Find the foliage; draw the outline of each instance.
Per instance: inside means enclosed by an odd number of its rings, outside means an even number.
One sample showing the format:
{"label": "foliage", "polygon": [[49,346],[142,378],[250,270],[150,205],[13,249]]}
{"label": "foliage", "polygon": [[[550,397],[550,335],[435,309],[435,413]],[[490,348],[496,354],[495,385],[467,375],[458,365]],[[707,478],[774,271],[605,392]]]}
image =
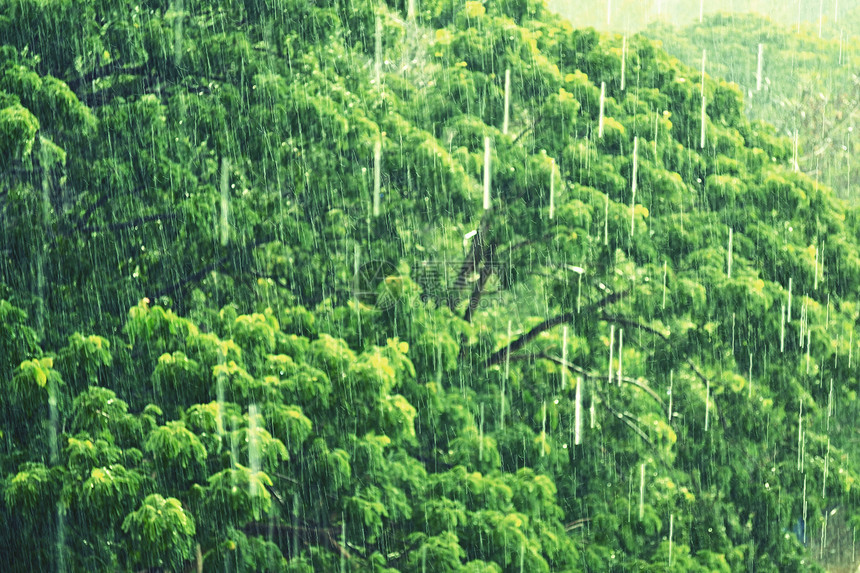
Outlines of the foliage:
{"label": "foliage", "polygon": [[[0,551],[9,570],[492,571],[666,570],[691,571],[813,571],[809,541],[825,535],[833,508],[857,524],[856,357],[860,259],[858,210],[791,166],[793,143],[767,124],[748,120],[739,89],[684,65],[642,35],[624,40],[570,27],[536,2],[419,2],[413,13],[407,2],[64,2],[28,0],[0,6],[0,114],[11,109],[0,140],[6,150],[0,195]],[[481,209],[486,163],[491,182],[490,209]]]}

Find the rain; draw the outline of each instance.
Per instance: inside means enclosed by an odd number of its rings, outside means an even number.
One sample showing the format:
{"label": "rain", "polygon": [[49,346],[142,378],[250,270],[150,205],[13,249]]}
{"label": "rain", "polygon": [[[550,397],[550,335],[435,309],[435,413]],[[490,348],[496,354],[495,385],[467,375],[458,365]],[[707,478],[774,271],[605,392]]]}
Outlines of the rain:
{"label": "rain", "polygon": [[723,1],[683,0],[349,0],[186,0],[131,2],[21,0],[0,5],[0,549],[4,572],[308,572],[797,571],[860,572],[855,533],[860,523],[860,410],[854,334],[860,314],[860,217],[853,129],[860,116],[860,0]]}

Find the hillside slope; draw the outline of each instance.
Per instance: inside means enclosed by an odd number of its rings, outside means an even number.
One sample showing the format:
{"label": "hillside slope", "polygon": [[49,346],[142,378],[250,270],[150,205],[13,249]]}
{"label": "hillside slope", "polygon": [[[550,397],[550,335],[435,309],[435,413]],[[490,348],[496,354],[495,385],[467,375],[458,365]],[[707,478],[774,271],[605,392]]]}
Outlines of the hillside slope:
{"label": "hillside slope", "polygon": [[[746,111],[749,116],[773,124],[780,133],[792,139],[797,133],[798,149],[797,158],[798,168],[814,179],[832,188],[838,195],[851,201],[857,201],[857,138],[853,128],[858,119],[858,78],[855,73],[860,45],[857,38],[838,30],[830,37],[820,38],[812,28],[804,27],[799,33],[794,27],[782,26],[766,18],[753,15],[718,14],[680,29],[662,25],[651,25],[644,34],[660,43],[663,48],[689,65],[700,66],[703,49],[706,53],[706,68],[710,74],[738,84],[745,95]],[[761,79],[758,78],[759,50],[761,50]],[[845,15],[855,20],[860,12]],[[848,30],[857,27],[847,23]]]}
{"label": "hillside slope", "polygon": [[747,120],[738,88],[688,68],[643,37],[602,37],[592,30],[575,30],[534,0],[407,3],[270,1],[89,2],[22,0],[0,6],[0,162],[0,438],[0,550],[11,570],[448,571],[815,571],[809,547],[818,538],[829,554],[828,520],[836,508],[843,531],[857,526],[857,322],[860,290],[858,212],[791,166],[792,143],[766,124]]}

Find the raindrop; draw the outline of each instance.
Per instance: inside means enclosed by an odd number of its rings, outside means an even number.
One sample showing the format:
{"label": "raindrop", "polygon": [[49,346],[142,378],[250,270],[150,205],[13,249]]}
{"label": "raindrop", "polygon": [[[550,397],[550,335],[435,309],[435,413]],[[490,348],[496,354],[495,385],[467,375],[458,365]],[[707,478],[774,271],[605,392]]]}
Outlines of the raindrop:
{"label": "raindrop", "polygon": [[807,522],[808,511],[807,500],[807,477],[808,476],[804,475],[803,487],[802,500],[802,513],[804,526],[803,531],[803,543],[806,544],[806,529],[805,525]]}
{"label": "raindrop", "polygon": [[299,551],[299,494],[294,492],[293,497],[293,552],[297,555]]}
{"label": "raindrop", "polygon": [[374,62],[375,80],[377,86],[381,88],[382,55],[382,24],[380,15],[377,13],[375,24],[375,58]]}
{"label": "raindrop", "polygon": [[566,324],[563,328],[562,355],[561,378],[561,388],[563,391],[566,387],[566,378],[567,370],[566,366],[567,362],[568,331],[568,326]]}
{"label": "raindrop", "polygon": [[626,86],[626,66],[627,44],[627,37],[625,34],[622,39],[621,69],[621,83],[620,87],[621,91],[624,91]]}
{"label": "raindrop", "polygon": [[780,342],[780,352],[784,352],[785,332],[786,311],[786,307],[784,303],[781,306],[781,319]]}
{"label": "raindrop", "polygon": [[484,413],[485,407],[483,401],[480,405],[480,415],[479,438],[479,461],[483,462],[484,436]]}
{"label": "raindrop", "polygon": [[798,173],[799,169],[798,158],[799,152],[799,136],[798,131],[799,130],[795,129],[794,134],[793,157],[793,171]]}
{"label": "raindrop", "polygon": [[603,138],[604,132],[604,124],[605,102],[605,82],[601,82],[601,87],[599,103],[599,110],[598,133],[598,138]]}
{"label": "raindrop", "polygon": [[656,160],[657,154],[658,137],[659,125],[659,110],[655,115],[654,127],[653,146],[654,155]]}
{"label": "raindrop", "polygon": [[787,314],[787,322],[791,324],[792,318],[792,295],[793,279],[791,276],[789,279],[788,291]]}
{"label": "raindrop", "polygon": [[[249,466],[253,474],[258,474],[261,470],[260,450],[257,421],[258,409],[256,403],[249,404],[248,416],[249,420],[248,434],[249,448]],[[251,479],[250,482],[249,492],[251,497],[257,496],[257,479]]]}
{"label": "raindrop", "polygon": [[815,247],[815,263],[814,272],[815,270],[814,279],[814,290],[817,290],[818,286],[819,266],[819,253],[817,245]]}
{"label": "raindrop", "polygon": [[227,157],[223,157],[221,164],[220,193],[221,193],[220,226],[220,237],[222,246],[226,246],[229,239],[229,209],[230,205],[229,190],[229,172],[230,162]]}
{"label": "raindrop", "polygon": [[[56,385],[53,379],[49,378],[48,387],[49,398],[48,396],[50,424],[49,429],[50,453],[50,464],[55,467],[58,462],[58,439],[59,417],[57,405]],[[56,542],[57,572],[62,573],[66,572],[65,561],[65,548],[66,544],[65,539],[66,535],[65,530],[65,504],[62,499],[58,499],[56,506],[57,538]]]}
{"label": "raindrop", "polygon": [[[230,419],[231,427],[230,437],[231,447],[231,467],[235,468],[238,459],[237,436],[238,432],[237,423],[237,417],[231,415]],[[234,475],[234,481],[235,479],[235,473]],[[235,487],[235,481],[234,484]]]}
{"label": "raindrop", "polygon": [[618,366],[617,379],[618,385],[621,386],[622,380],[622,364],[623,342],[623,329],[619,329],[619,337],[618,360],[619,364]]}
{"label": "raindrop", "polygon": [[756,78],[756,90],[761,92],[762,85],[763,63],[763,56],[764,44],[759,42],[758,47],[757,67]]}
{"label": "raindrop", "polygon": [[574,429],[575,433],[574,444],[579,446],[582,442],[582,388],[583,380],[581,377],[577,377],[575,399],[575,414]]}
{"label": "raindrop", "polygon": [[590,397],[589,413],[590,419],[590,429],[594,430],[596,423],[596,406],[594,400],[594,393],[592,390]]}
{"label": "raindrop", "polygon": [[727,259],[727,275],[730,280],[732,276],[733,243],[733,228],[730,227],[728,236]]}
{"label": "raindrop", "polygon": [[581,294],[582,274],[584,273],[579,273],[578,280],[577,301],[577,313],[579,313],[581,306]]}
{"label": "raindrop", "polygon": [[800,34],[798,33],[800,32],[801,14],[801,0],[798,0],[798,4],[797,2],[798,8],[797,16],[796,29],[796,33]]}
{"label": "raindrop", "polygon": [[822,482],[822,498],[826,498],[826,482],[828,473],[829,465],[830,438],[828,436],[827,442],[825,459],[824,460],[824,466]]}
{"label": "raindrop", "polygon": [[828,524],[828,520],[829,514],[825,512],[823,526],[821,532],[821,539],[819,559],[823,561],[823,555],[826,544],[826,539],[827,535],[826,535]]}
{"label": "raindrop", "polygon": [[632,239],[634,233],[635,219],[635,200],[637,188],[638,157],[638,136],[634,136],[633,159],[631,190],[632,188],[631,205],[631,222],[630,235]]}
{"label": "raindrop", "polygon": [[550,159],[550,187],[549,210],[549,218],[551,221],[554,217],[555,204],[554,201],[555,189],[554,191],[555,169],[555,159]]}
{"label": "raindrop", "polygon": [[736,315],[733,311],[732,316],[731,339],[731,350],[732,356],[734,356],[735,350],[735,331]]}
{"label": "raindrop", "polygon": [[639,521],[643,520],[644,516],[644,503],[645,481],[645,463],[640,464],[640,476],[639,499]]}
{"label": "raindrop", "polygon": [[670,514],[669,527],[669,552],[668,563],[670,567],[672,563],[673,534],[674,526],[674,514]]}
{"label": "raindrop", "polygon": [[615,336],[615,324],[610,325],[609,353],[608,380],[608,384],[612,385],[613,367],[614,338]]}
{"label": "raindrop", "polygon": [[608,245],[608,220],[609,202],[609,198],[607,193],[605,196],[605,203],[604,226],[604,245]]}
{"label": "raindrop", "polygon": [[[819,15],[819,20],[818,37],[820,38],[822,37],[823,19],[823,0],[820,0]],[[823,552],[823,547],[822,550]]]}
{"label": "raindrop", "polygon": [[[341,538],[341,547],[347,547],[346,528],[346,522],[345,515],[346,514],[342,513]],[[341,573],[345,573],[347,571],[346,552],[341,550],[340,557]]]}
{"label": "raindrop", "polygon": [[[217,401],[216,422],[218,434],[223,440],[224,430],[223,412],[224,410],[224,387],[222,370],[220,367],[219,369],[216,381],[216,399]],[[223,354],[219,349],[218,356],[220,365],[223,366],[224,360]]]}
{"label": "raindrop", "polygon": [[663,270],[663,280],[662,284],[663,288],[662,299],[662,309],[665,310],[666,304],[666,289],[667,267],[667,263],[668,262],[664,261]]}
{"label": "raindrop", "polygon": [[701,123],[700,146],[704,150],[706,139],[706,107],[705,84],[705,74],[706,54],[706,50],[702,50],[702,63],[701,98]]}
{"label": "raindrop", "polygon": [[669,397],[668,414],[668,421],[671,425],[673,414],[673,387],[674,369],[670,373],[670,384],[668,392]]}
{"label": "raindrop", "polygon": [[544,457],[546,453],[546,428],[547,406],[545,399],[542,405],[542,420],[541,443],[541,452],[540,457]]}
{"label": "raindrop", "polygon": [[510,100],[511,78],[511,73],[510,69],[505,69],[504,90],[504,105],[503,128],[502,130],[503,134],[507,135],[509,131],[509,118]]}
{"label": "raindrop", "polygon": [[381,190],[381,178],[382,156],[382,145],[381,137],[374,142],[374,188],[372,212],[374,217],[378,217],[380,214]]}
{"label": "raindrop", "polygon": [[751,352],[749,354],[749,367],[748,378],[749,382],[748,395],[748,399],[751,399],[753,382],[752,372],[753,360],[753,356]]}
{"label": "raindrop", "polygon": [[490,192],[491,182],[491,140],[489,136],[485,136],[484,141],[484,171],[483,208],[486,211],[491,208]]}
{"label": "raindrop", "polygon": [[706,385],[706,391],[705,418],[704,431],[708,432],[709,426],[709,415],[710,393],[710,378],[708,378]]}
{"label": "raindrop", "polygon": [[178,0],[175,6],[173,7],[176,14],[173,22],[174,30],[174,41],[173,45],[174,51],[174,64],[177,68],[181,64],[183,36],[183,25],[182,25],[184,6],[183,5],[183,0]]}
{"label": "raindrop", "polygon": [[510,347],[511,339],[512,321],[508,320],[507,336],[507,340],[504,375],[500,391],[500,426],[503,431],[505,427],[505,414],[506,388],[509,377],[510,369]]}
{"label": "raindrop", "polygon": [[802,453],[802,440],[803,436],[802,423],[802,409],[803,403],[801,399],[799,407],[798,424],[798,463],[797,461],[798,471],[802,470],[801,469]]}
{"label": "raindrop", "polygon": [[360,263],[360,246],[357,242],[354,246],[354,263],[353,288],[353,292],[358,328],[358,335],[361,339],[361,307],[359,299],[359,284],[360,277],[359,273]]}

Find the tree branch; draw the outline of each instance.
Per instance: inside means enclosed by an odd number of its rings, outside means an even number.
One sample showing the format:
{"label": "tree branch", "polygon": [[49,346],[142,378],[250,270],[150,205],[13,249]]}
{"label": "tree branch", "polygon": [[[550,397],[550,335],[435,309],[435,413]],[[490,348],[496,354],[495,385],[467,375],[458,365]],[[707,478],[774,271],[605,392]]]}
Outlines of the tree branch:
{"label": "tree branch", "polygon": [[583,527],[593,519],[589,518],[580,518],[564,525],[565,532],[569,532],[575,529]]}
{"label": "tree branch", "polygon": [[526,128],[513,138],[511,142],[513,143],[517,142],[520,138],[529,132],[533,129],[533,126],[527,126]]}
{"label": "tree branch", "polygon": [[644,331],[659,337],[665,341],[669,341],[669,335],[654,328],[640,323],[634,320],[610,315],[602,312],[600,319],[606,322],[626,326]]}
{"label": "tree branch", "polygon": [[606,397],[599,389],[595,387],[595,391],[600,398],[603,405],[608,410],[615,416],[626,424],[646,442],[650,447],[654,448],[655,446],[652,440],[648,436],[637,424],[630,420],[631,416],[629,414],[623,413],[613,408]]}
{"label": "tree branch", "polygon": [[[668,343],[669,335],[646,325],[643,325],[633,320],[609,315],[604,313],[600,316],[605,321],[640,329],[659,337]],[[698,379],[709,388],[710,383],[709,380],[689,357],[685,357],[684,362]],[[710,400],[724,432],[728,433],[728,428],[725,419],[719,415],[719,408],[715,397],[710,395]]]}
{"label": "tree branch", "polygon": [[245,525],[241,530],[247,535],[268,535],[270,531],[274,531],[281,535],[295,533],[305,541],[313,539],[317,540],[322,539],[327,547],[345,559],[352,559],[353,556],[337,541],[337,536],[332,528],[322,527],[313,527],[295,526],[288,524],[271,524],[267,522],[252,522]]}
{"label": "tree branch", "polygon": [[[465,322],[471,322],[474,311],[478,308],[487,282],[493,273],[493,266],[490,264],[484,264],[481,269],[478,282],[474,287],[467,307],[464,316]],[[495,250],[495,244],[491,243],[488,248],[488,254],[485,259],[491,262],[493,258]]]}
{"label": "tree branch", "polygon": [[130,75],[135,75],[148,70],[145,62],[132,67],[124,68],[122,64],[118,62],[95,69],[88,73],[66,82],[66,84],[72,91],[77,93],[77,89],[82,89],[83,85],[90,84],[95,81],[118,73]]}
{"label": "tree branch", "polygon": [[94,203],[90,206],[81,218],[77,226],[77,230],[83,230],[97,209],[104,205],[111,199],[111,194],[105,193]]}
{"label": "tree branch", "polygon": [[[589,372],[584,369],[562,359],[558,357],[552,356],[544,352],[535,355],[527,356],[512,356],[511,360],[518,361],[523,359],[538,358],[542,358],[563,366],[587,379],[602,379],[605,375],[594,372]],[[647,380],[643,383],[639,380],[623,376],[620,379],[624,383],[632,385],[640,389],[646,393],[657,402],[661,409],[668,414],[665,404],[658,394],[651,388],[647,384]],[[618,379],[616,375],[613,379]]]}
{"label": "tree branch", "polygon": [[[164,296],[169,296],[186,287],[187,285],[198,282],[209,273],[217,269],[229,260],[233,260],[237,253],[234,251],[220,258],[197,271],[187,276],[149,297],[154,300]],[[268,237],[244,246],[242,248],[252,251],[257,247],[270,241]]]}
{"label": "tree branch", "polygon": [[558,325],[571,321],[578,314],[587,314],[603,308],[620,300],[626,296],[630,291],[626,290],[611,294],[596,302],[584,308],[578,313],[574,311],[563,313],[541,323],[522,336],[505,347],[493,353],[487,361],[487,366],[491,366],[502,362],[507,352],[514,352],[520,349],[542,333]]}
{"label": "tree branch", "polygon": [[177,218],[177,214],[167,212],[141,217],[130,221],[110,224],[102,227],[87,227],[81,228],[78,230],[85,233],[92,232],[101,232],[122,230],[140,225],[146,223],[161,220],[172,220]]}
{"label": "tree branch", "polygon": [[[467,278],[475,269],[479,267],[483,259],[484,248],[484,239],[488,231],[489,220],[485,215],[482,221],[477,233],[471,244],[469,252],[461,265],[460,270],[454,284],[455,289],[463,288],[467,283]],[[454,311],[459,301],[458,297],[452,297],[449,303],[449,309]]]}

